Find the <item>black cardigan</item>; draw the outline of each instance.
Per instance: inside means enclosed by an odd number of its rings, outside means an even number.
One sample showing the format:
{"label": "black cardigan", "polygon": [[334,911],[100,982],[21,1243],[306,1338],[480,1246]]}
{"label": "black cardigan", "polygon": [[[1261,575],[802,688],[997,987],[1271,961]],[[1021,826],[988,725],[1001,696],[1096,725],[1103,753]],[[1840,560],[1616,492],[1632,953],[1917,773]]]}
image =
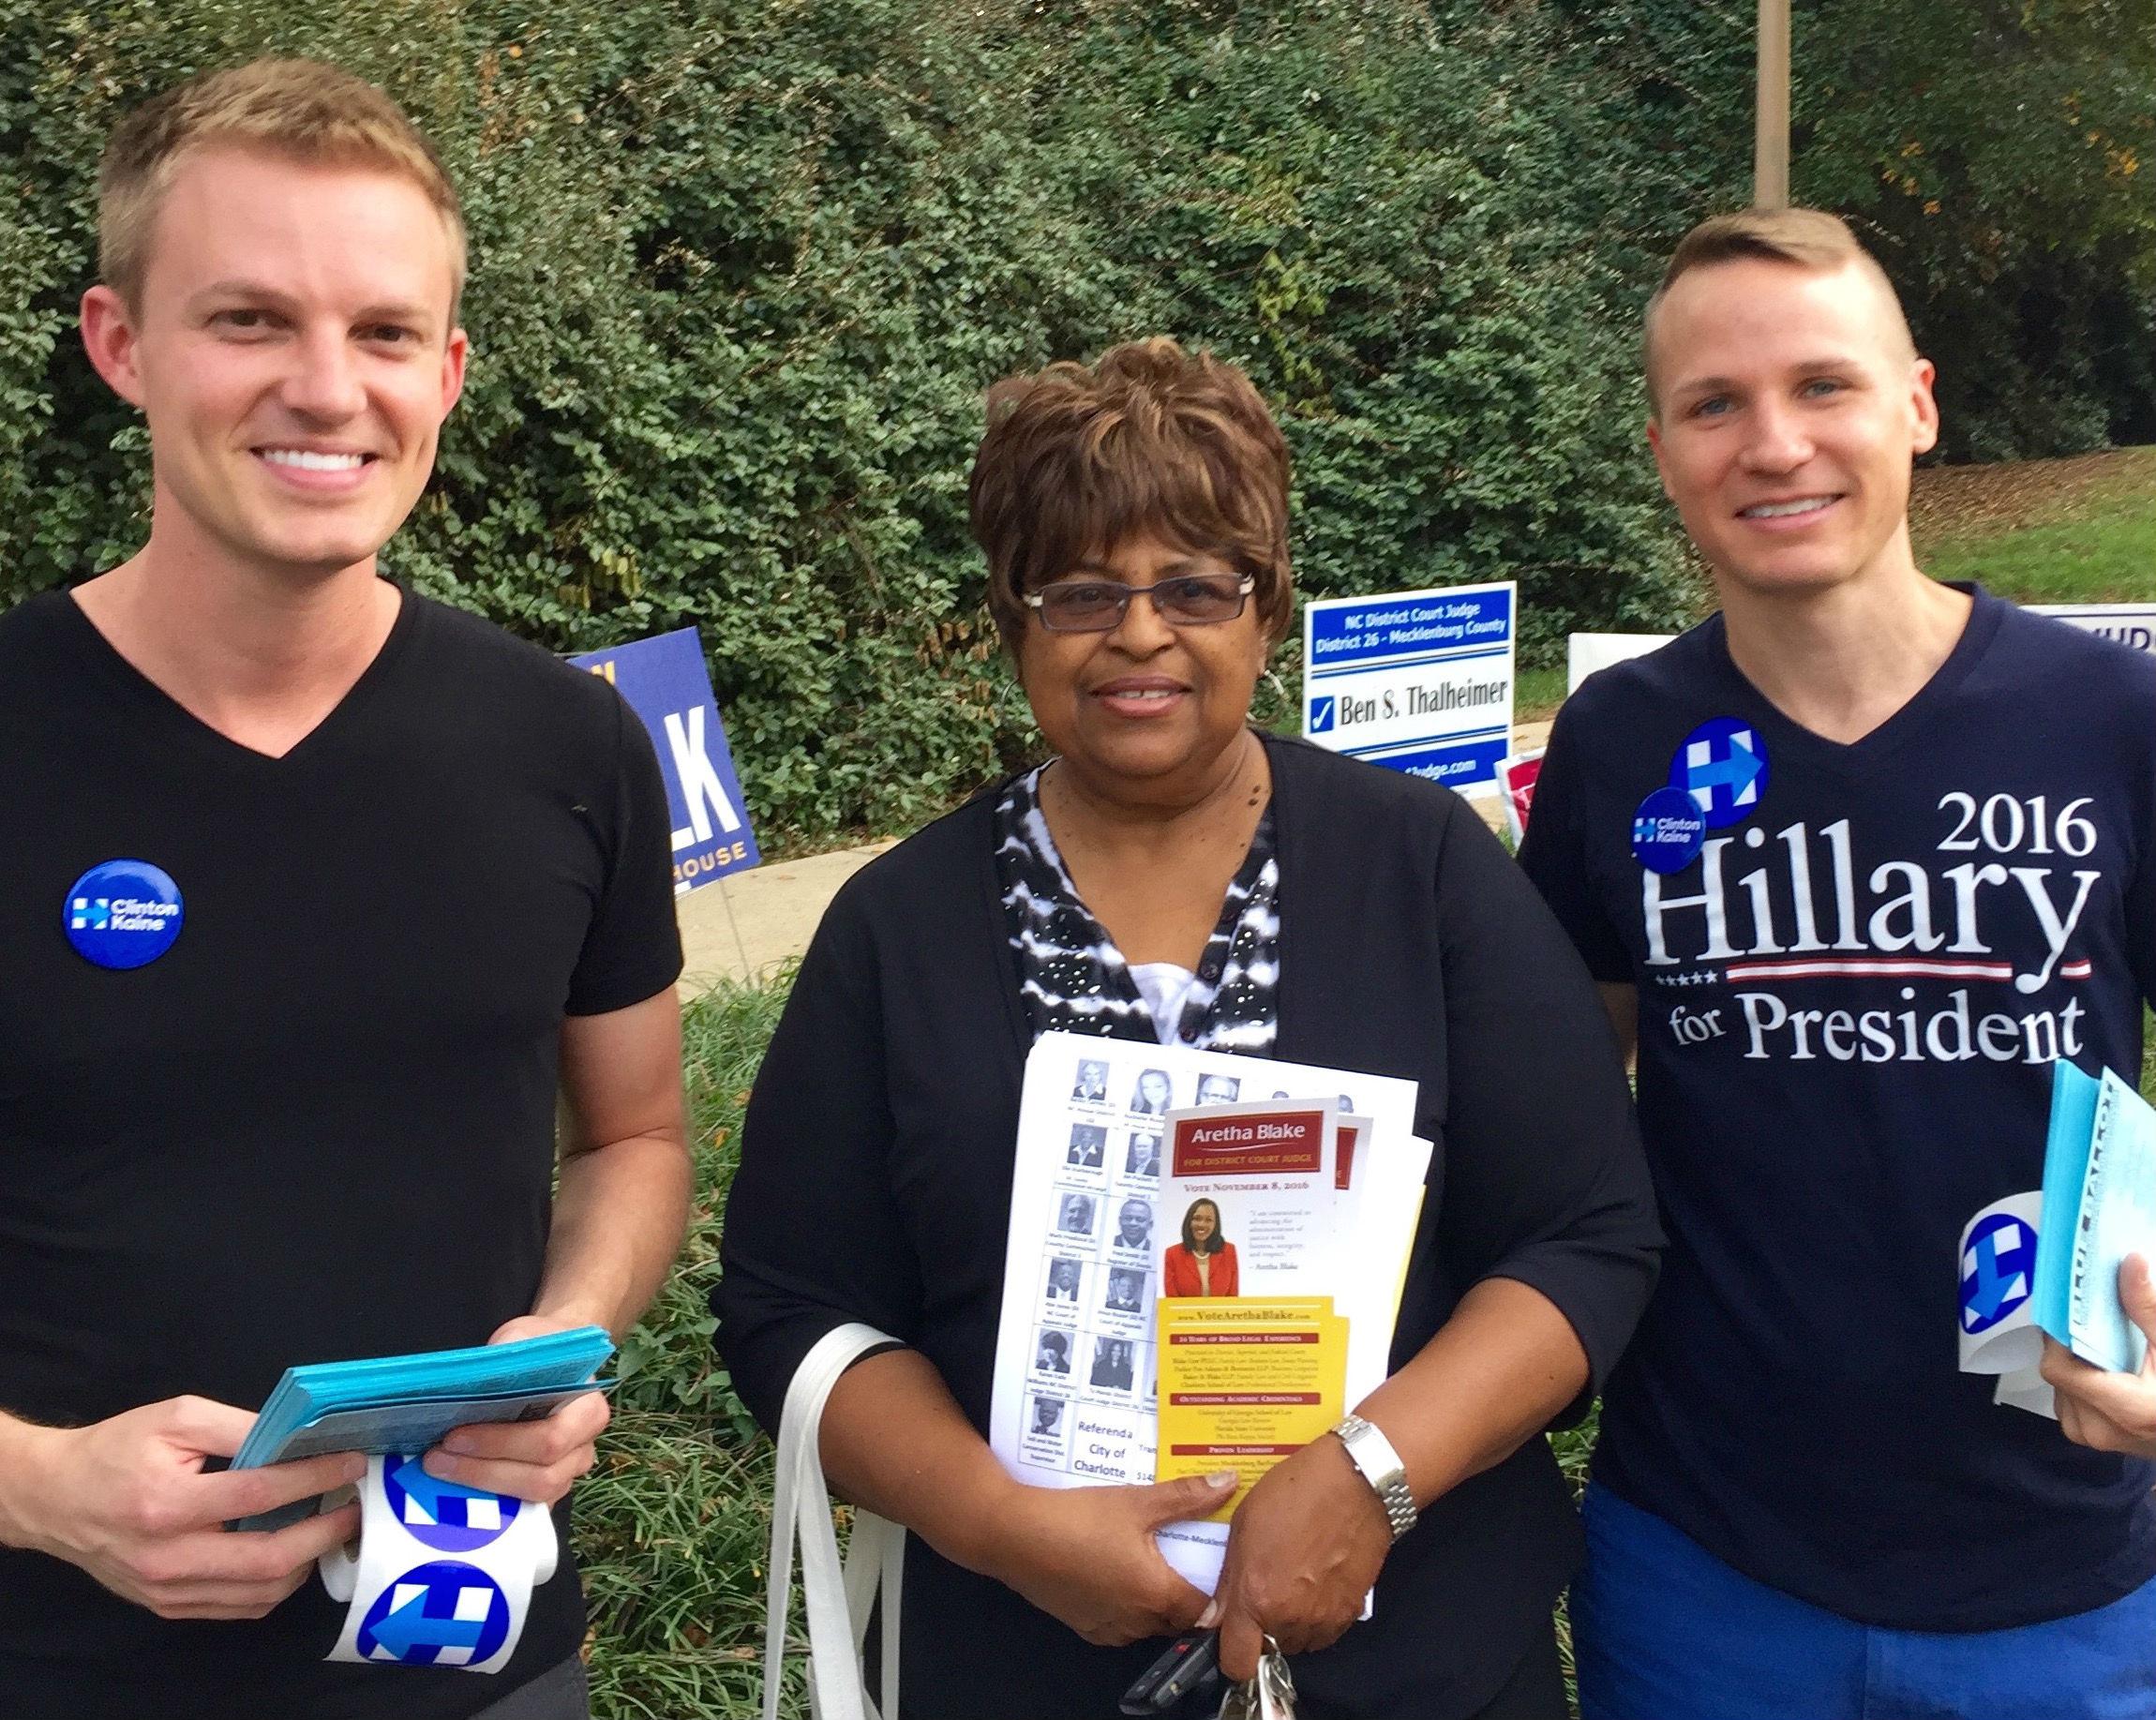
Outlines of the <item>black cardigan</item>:
{"label": "black cardigan", "polygon": [[[1626,1340],[1652,1286],[1660,1234],[1613,1035],[1570,942],[1475,813],[1445,788],[1268,737],[1280,849],[1280,981],[1278,1056],[1418,1081],[1417,1130],[1438,1144],[1394,1343],[1394,1367],[1421,1350],[1472,1283],[1492,1275],[1522,1280],[1547,1294],[1579,1331],[1597,1387]],[[1026,1030],[994,870],[992,790],[880,857],[846,883],[823,919],[755,1085],[726,1221],[717,1341],[741,1396],[773,1428],[795,1365],[824,1332],[860,1319],[902,1337],[934,1363],[977,1429],[987,1428]],[[1456,1720],[1488,1703],[1530,1644],[1580,1556],[1579,1526],[1546,1441],[1539,1439],[1435,1503],[1393,1551],[1377,1584],[1374,1616],[1330,1649],[1294,1663],[1304,1714]],[[901,1694],[906,1713],[944,1720],[1082,1720],[1106,1715],[1159,1646],[1097,1650],[1002,1586],[952,1564],[908,1537]]]}

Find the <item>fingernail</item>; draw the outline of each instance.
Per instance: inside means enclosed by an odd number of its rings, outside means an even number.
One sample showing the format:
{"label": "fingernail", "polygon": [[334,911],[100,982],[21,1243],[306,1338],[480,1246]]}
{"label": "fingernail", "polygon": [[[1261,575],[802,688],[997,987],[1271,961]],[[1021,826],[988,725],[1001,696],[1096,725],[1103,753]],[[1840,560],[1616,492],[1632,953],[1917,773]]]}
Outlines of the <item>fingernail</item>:
{"label": "fingernail", "polygon": [[1209,1601],[1196,1622],[1196,1627],[1200,1629],[1212,1629],[1217,1627],[1220,1622],[1220,1604],[1216,1598]]}
{"label": "fingernail", "polygon": [[1224,1490],[1233,1487],[1236,1479],[1236,1472],[1230,1470],[1220,1470],[1208,1473],[1205,1478],[1205,1486],[1215,1490]]}

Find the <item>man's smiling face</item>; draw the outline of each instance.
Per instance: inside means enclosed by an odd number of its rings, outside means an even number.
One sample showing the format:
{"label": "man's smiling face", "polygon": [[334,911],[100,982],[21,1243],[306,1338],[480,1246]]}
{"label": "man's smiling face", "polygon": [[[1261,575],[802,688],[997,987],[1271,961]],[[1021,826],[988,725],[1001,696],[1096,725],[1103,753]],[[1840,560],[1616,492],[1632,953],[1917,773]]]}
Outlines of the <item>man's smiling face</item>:
{"label": "man's smiling face", "polygon": [[1762,258],[1744,258],[1697,267],[1672,282],[1654,316],[1651,374],[1657,413],[1648,428],[1664,485],[1695,544],[1719,576],[1763,594],[1823,589],[1867,573],[1904,541],[1912,459],[1936,442],[1939,420],[1931,391],[1932,366],[1910,351],[1905,326],[1883,281],[1859,263],[1824,271]]}
{"label": "man's smiling face", "polygon": [[108,376],[146,414],[157,490],[154,531],[177,547],[302,576],[325,575],[369,561],[403,521],[427,483],[442,424],[462,386],[466,337],[451,327],[456,268],[453,240],[441,214],[412,180],[373,167],[309,165],[260,150],[214,144],[182,158],[157,212],[143,276]]}

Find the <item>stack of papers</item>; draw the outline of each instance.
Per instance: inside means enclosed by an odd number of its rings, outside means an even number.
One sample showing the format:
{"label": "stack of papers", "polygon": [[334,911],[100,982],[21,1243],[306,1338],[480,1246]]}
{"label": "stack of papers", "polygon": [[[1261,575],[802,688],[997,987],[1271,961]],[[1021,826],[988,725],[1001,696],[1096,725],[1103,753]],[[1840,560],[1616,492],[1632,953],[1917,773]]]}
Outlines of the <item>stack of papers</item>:
{"label": "stack of papers", "polygon": [[1215,1587],[1233,1505],[1273,1465],[1327,1428],[1384,1381],[1432,1148],[1413,1134],[1416,1084],[1366,1073],[1068,1034],[1043,1034],[1029,1055],[1019,1127],[990,1430],[991,1446],[1017,1479],[1041,1487],[1131,1484],[1234,1468],[1242,1485],[1213,1520],[1161,1531],[1163,1555],[1199,1588]]}
{"label": "stack of papers", "polygon": [[[247,1469],[328,1453],[417,1453],[458,1426],[541,1419],[567,1398],[584,1392],[612,1388],[593,1377],[614,1352],[610,1337],[597,1325],[500,1344],[288,1368],[257,1419],[231,1467]],[[274,1527],[309,1514],[315,1507],[309,1503],[241,1524],[244,1529]]]}
{"label": "stack of papers", "polygon": [[2034,1272],[2033,1320],[2038,1326],[2082,1359],[2114,1371],[2138,1372],[2148,1341],[2121,1307],[2118,1288],[2120,1265],[2128,1253],[2140,1252],[2156,1261],[2156,1114],[2131,1085],[2107,1068],[2099,1081],[2062,1058],[2056,1065]]}

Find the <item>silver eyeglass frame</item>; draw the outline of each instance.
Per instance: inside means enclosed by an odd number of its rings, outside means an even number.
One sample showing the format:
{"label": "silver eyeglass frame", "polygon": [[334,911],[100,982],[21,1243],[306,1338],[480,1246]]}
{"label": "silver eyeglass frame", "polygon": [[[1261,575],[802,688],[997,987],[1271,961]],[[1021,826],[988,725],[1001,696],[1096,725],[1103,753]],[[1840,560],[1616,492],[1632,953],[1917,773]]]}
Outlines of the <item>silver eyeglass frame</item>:
{"label": "silver eyeglass frame", "polygon": [[[1069,580],[1053,582],[1042,590],[1024,594],[1023,603],[1037,613],[1044,630],[1064,634],[1109,633],[1120,626],[1127,616],[1130,603],[1142,595],[1154,604],[1155,611],[1172,627],[1223,624],[1243,615],[1256,582],[1254,575],[1244,574],[1237,581],[1238,606],[1232,614],[1205,621],[1174,618],[1163,614],[1153,595],[1159,586],[1203,576],[1175,575],[1147,586],[1129,586],[1114,580]],[[1058,584],[1099,584],[1115,588],[1123,594],[1112,619],[1103,627],[1058,627],[1048,621],[1045,606],[1046,592]]]}

